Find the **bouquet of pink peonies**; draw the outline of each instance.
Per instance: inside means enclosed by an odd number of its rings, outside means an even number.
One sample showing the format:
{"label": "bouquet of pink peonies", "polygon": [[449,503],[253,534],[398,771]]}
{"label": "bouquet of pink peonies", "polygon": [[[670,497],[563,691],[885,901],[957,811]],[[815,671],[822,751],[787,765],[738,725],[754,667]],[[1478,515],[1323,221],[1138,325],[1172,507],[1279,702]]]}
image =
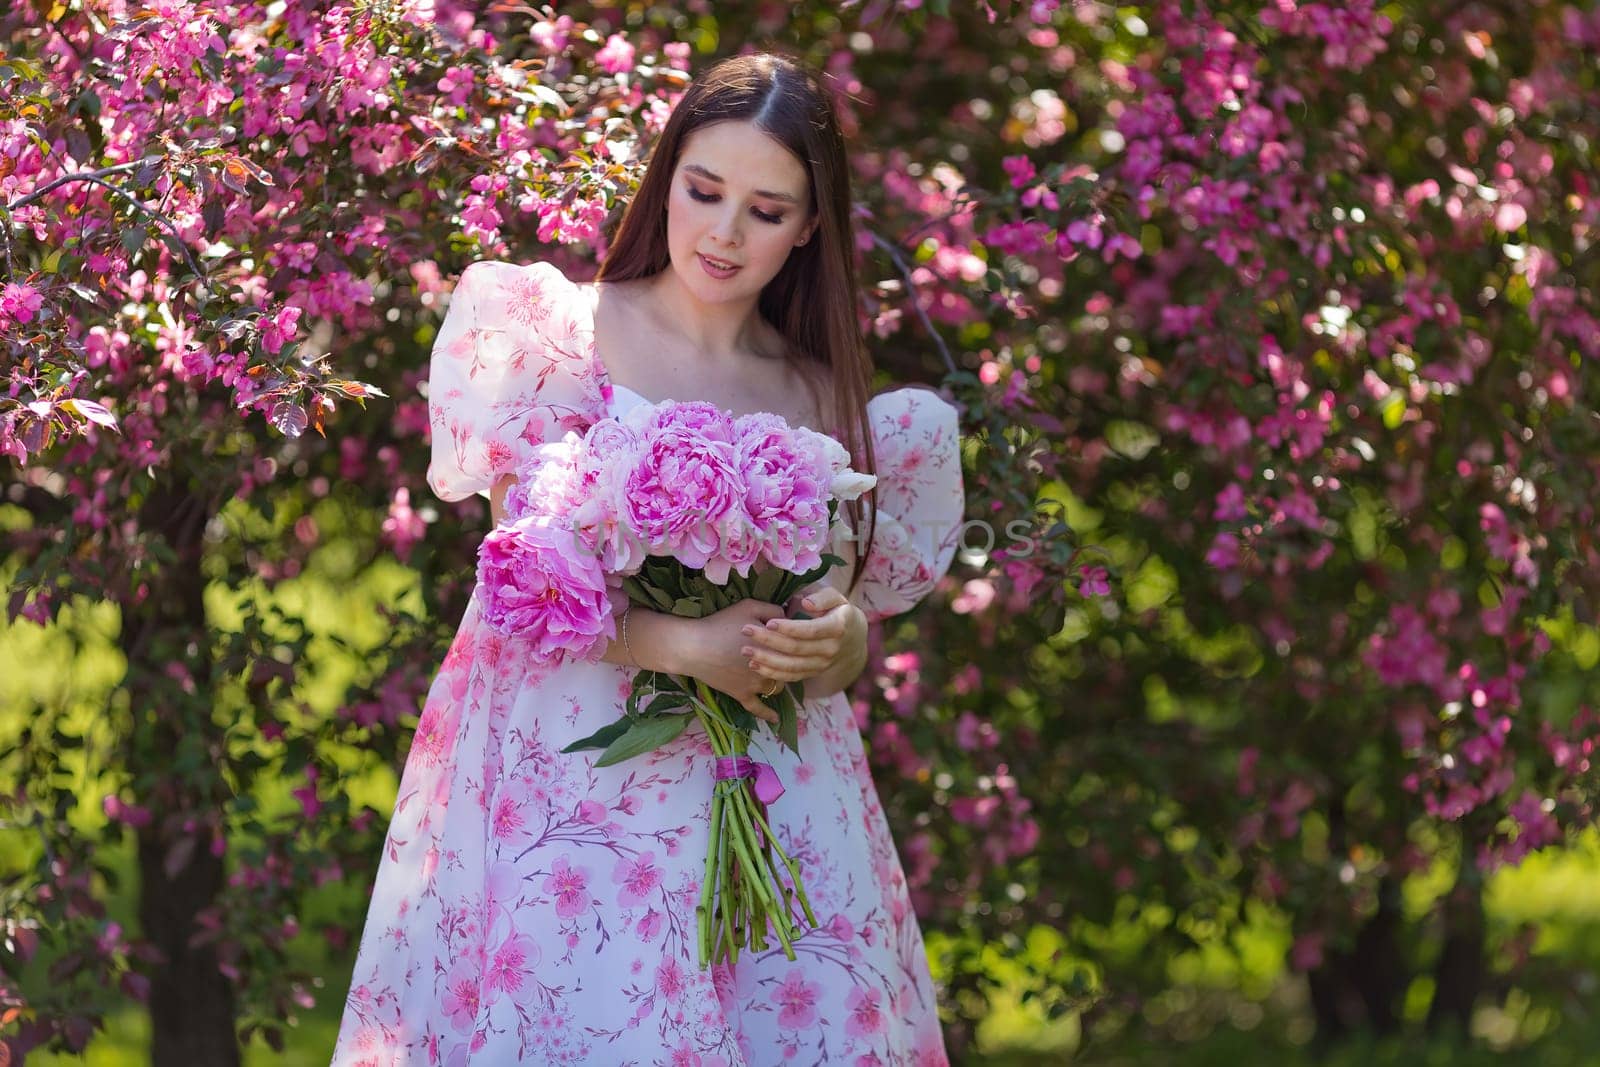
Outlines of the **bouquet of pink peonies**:
{"label": "bouquet of pink peonies", "polygon": [[[842,560],[825,552],[838,503],[857,498],[876,481],[849,468],[850,455],[838,441],[765,412],[734,418],[707,402],[669,402],[642,406],[541,447],[506,496],[506,519],[486,537],[478,555],[483,617],[492,628],[532,640],[535,655],[545,660],[596,655],[616,634],[610,591],[620,588],[631,602],[686,617],[704,617],[748,597],[780,605]],[[761,723],[736,700],[692,678],[641,670],[635,677],[623,717],[563,750],[603,749],[596,765],[611,765],[669,743],[696,719],[710,738],[716,764],[706,869],[698,912],[700,965],[736,957],[741,948],[765,949],[769,924],[790,960],[799,916],[816,925],[797,864],[782,851],[767,820],[767,808],[784,791],[770,765],[750,758],[751,738]],[[797,752],[800,683],[785,686],[770,702],[778,714],[777,739]]]}

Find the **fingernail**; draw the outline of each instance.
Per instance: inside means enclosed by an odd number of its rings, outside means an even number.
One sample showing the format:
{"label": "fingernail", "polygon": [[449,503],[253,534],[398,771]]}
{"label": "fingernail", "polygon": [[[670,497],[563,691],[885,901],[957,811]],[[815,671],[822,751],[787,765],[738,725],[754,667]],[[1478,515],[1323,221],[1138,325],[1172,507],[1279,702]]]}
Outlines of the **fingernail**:
{"label": "fingernail", "polygon": [[754,649],[748,645],[741,648],[741,654],[751,658],[754,654]]}
{"label": "fingernail", "polygon": [[752,625],[745,625],[742,629],[742,633],[747,636],[752,636],[756,632],[756,627]]}

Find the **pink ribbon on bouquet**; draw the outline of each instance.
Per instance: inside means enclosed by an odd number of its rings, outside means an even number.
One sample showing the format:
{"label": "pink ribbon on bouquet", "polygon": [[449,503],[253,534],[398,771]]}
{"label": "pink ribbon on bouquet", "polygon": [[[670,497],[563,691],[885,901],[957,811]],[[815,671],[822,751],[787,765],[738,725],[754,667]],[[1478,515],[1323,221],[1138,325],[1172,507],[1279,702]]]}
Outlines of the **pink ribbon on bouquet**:
{"label": "pink ribbon on bouquet", "polygon": [[753,791],[757,799],[764,805],[770,805],[783,795],[785,789],[772,766],[768,763],[757,761],[745,755],[716,757],[714,775],[715,780],[754,778]]}

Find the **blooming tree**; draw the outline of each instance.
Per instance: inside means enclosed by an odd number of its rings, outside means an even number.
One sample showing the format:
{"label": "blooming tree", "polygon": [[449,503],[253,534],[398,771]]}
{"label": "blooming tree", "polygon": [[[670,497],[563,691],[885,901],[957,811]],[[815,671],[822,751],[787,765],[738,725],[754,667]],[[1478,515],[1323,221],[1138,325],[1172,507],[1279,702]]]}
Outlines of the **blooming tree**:
{"label": "blooming tree", "polygon": [[[283,5],[242,2],[8,8],[1,76],[0,206],[6,268],[0,310],[9,391],[0,401],[0,445],[13,466],[6,499],[27,512],[13,540],[10,616],[45,624],[77,599],[116,604],[125,677],[88,727],[54,707],[6,723],[3,756],[7,819],[28,867],[7,870],[0,1019],[19,1051],[47,1040],[78,1049],[118,997],[149,999],[157,1061],[235,1062],[235,1025],[278,1043],[282,1020],[311,1004],[315,977],[285,963],[310,891],[331,881],[369,881],[387,814],[382,804],[357,804],[342,784],[354,773],[391,767],[452,613],[459,614],[471,549],[454,520],[431,539],[419,490],[428,422],[418,382],[444,281],[477,254],[509,255],[508,233],[526,240],[585,242],[638,173],[634,151],[686,81],[687,45],[647,52],[563,15],[480,23],[471,9],[426,3]],[[272,592],[318,562],[331,531],[348,543],[334,577],[352,581],[395,554],[427,576],[415,606],[391,605],[382,641],[348,649],[362,675],[334,680],[315,670],[342,635],[324,633],[314,605],[293,612]],[[140,903],[136,937],[106,916],[115,842],[134,838]],[[338,688],[330,716],[307,697],[317,686]],[[360,919],[350,913],[322,931],[337,943]],[[86,777],[103,793],[86,812],[77,795]],[[460,521],[482,520],[477,505],[459,509]]]}
{"label": "blooming tree", "polygon": [[[920,787],[891,789],[922,908],[973,929],[969,961],[996,939],[1013,948],[1057,1007],[1085,1006],[1109,1031],[1168,981],[1167,962],[1203,941],[1215,945],[1263,905],[1289,925],[1289,966],[1307,973],[1320,1034],[1397,1027],[1411,975],[1432,969],[1431,1025],[1467,1021],[1488,969],[1483,876],[1592,822],[1597,691],[1594,366],[1600,347],[1596,246],[1598,14],[1578,4],[1531,4],[1512,17],[1488,6],[1285,3],[1159,3],[1126,10],[1079,3],[1043,25],[1014,20],[998,53],[1040,80],[1026,97],[995,93],[996,67],[978,70],[957,90],[901,74],[894,100],[953,99],[947,125],[920,135],[962,149],[920,173],[886,175],[890,211],[917,230],[921,307],[977,350],[974,408],[975,517],[1034,516],[1045,545],[967,543],[982,562],[910,645],[887,645],[875,678],[894,713],[871,728],[876,759]],[[1442,864],[1455,880],[1417,932],[1404,929],[1400,885]],[[922,48],[973,39],[977,25],[930,29]],[[958,964],[954,1006],[964,1016],[961,984],[979,985],[984,969]],[[1130,952],[1110,935],[1118,923],[1142,930]]]}

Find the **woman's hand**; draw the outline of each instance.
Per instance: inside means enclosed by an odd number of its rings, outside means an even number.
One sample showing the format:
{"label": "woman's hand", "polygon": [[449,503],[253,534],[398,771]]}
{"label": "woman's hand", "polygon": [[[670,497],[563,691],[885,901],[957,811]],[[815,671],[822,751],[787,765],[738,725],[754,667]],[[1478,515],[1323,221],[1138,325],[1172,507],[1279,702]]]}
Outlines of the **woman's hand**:
{"label": "woman's hand", "polygon": [[750,641],[744,649],[754,670],[766,678],[786,683],[816,679],[823,695],[844,689],[865,667],[867,622],[864,613],[833,586],[822,582],[807,592],[800,605],[814,617],[807,619],[772,618],[763,624],[746,625],[744,632]]}
{"label": "woman's hand", "polygon": [[773,725],[779,722],[778,713],[762,702],[762,694],[774,689],[771,678],[754,670],[746,650],[750,642],[745,632],[760,629],[771,619],[783,620],[783,611],[780,606],[755,599],[746,599],[694,622],[686,638],[688,646],[680,657],[689,669],[675,672],[688,674],[733,697],[758,718]]}

